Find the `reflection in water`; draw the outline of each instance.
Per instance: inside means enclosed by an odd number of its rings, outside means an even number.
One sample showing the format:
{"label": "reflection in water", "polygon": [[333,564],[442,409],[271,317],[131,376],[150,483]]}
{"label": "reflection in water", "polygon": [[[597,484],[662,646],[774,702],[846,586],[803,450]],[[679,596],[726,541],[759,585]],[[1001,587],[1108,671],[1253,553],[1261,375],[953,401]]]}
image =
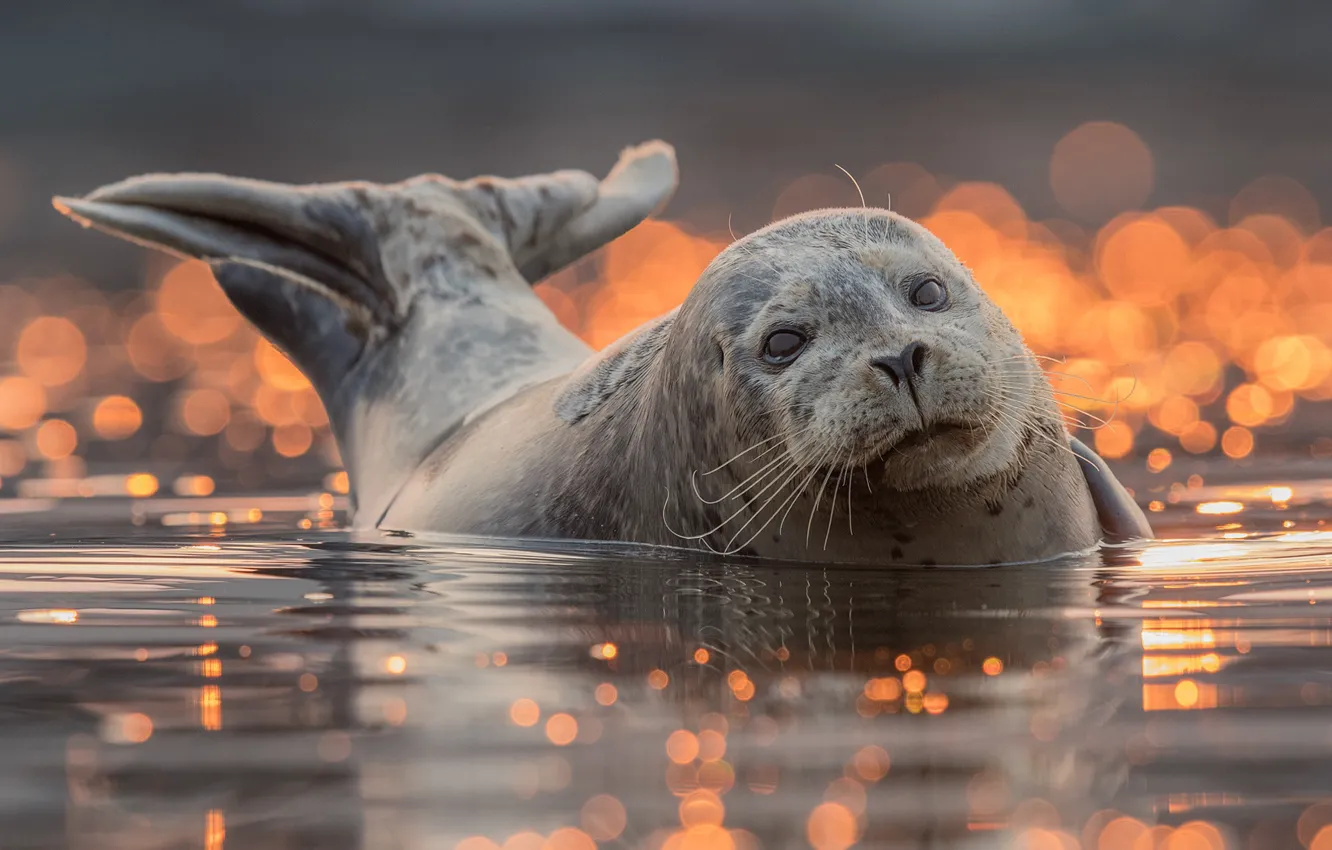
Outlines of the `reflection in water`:
{"label": "reflection in water", "polygon": [[1166,543],[1077,563],[976,570],[847,570],[716,562],[561,544],[538,548],[443,539],[358,542],[336,532],[310,532],[303,540],[229,537],[11,546],[0,552],[0,810],[5,847],[404,848],[563,850],[608,846],[678,850],[880,847],[1183,848],[1319,848],[1332,837],[1329,719],[1332,621],[1321,609],[1332,598],[1327,539],[1315,531],[1242,540]]}

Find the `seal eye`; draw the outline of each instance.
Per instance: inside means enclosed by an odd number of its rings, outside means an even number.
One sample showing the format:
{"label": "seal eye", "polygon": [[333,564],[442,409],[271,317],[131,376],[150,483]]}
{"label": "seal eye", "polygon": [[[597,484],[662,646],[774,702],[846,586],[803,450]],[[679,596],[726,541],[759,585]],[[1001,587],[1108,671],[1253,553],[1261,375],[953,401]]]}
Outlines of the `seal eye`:
{"label": "seal eye", "polygon": [[778,330],[769,335],[765,343],[764,352],[764,357],[767,362],[776,365],[786,365],[793,361],[803,349],[807,341],[803,335],[795,331],[789,330]]}
{"label": "seal eye", "polygon": [[933,278],[926,278],[918,283],[912,290],[910,294],[910,300],[913,305],[926,310],[939,310],[945,305],[947,297],[946,291],[941,283]]}

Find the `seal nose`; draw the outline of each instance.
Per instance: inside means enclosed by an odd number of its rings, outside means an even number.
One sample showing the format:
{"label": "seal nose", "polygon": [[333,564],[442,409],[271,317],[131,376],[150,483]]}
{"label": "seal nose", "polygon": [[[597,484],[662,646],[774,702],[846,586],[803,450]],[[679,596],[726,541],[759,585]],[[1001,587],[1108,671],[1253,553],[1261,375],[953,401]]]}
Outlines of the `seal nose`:
{"label": "seal nose", "polygon": [[928,348],[925,344],[918,342],[911,342],[897,355],[880,357],[872,361],[872,365],[886,373],[896,386],[910,382],[917,377],[923,369]]}

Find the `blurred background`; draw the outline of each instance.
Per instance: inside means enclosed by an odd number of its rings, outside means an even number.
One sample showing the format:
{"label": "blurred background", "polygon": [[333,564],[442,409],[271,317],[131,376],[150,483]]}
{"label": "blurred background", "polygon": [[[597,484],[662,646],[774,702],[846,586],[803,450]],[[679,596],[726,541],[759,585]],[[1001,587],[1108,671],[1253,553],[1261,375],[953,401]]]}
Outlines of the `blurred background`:
{"label": "blurred background", "polygon": [[[73,226],[48,201],[146,171],[211,171],[297,183],[357,179],[391,182],[424,172],[514,175],[571,166],[602,173],[624,145],[659,136],[677,146],[683,184],[665,214],[538,288],[560,317],[597,347],[680,301],[699,272],[731,239],[791,212],[860,202],[839,164],[857,178],[868,202],[921,219],[957,252],[1048,361],[1070,417],[1157,510],[1181,497],[1194,461],[1309,465],[1332,457],[1332,227],[1331,108],[1332,4],[1267,0],[1003,0],[894,0],[847,2],[656,0],[253,0],[106,3],[9,0],[0,7],[0,494],[23,500],[255,492],[304,494],[325,510],[346,484],[323,410],[304,378],[231,309],[201,264],[181,263]],[[182,525],[247,522],[254,511],[195,513],[172,513]]]}

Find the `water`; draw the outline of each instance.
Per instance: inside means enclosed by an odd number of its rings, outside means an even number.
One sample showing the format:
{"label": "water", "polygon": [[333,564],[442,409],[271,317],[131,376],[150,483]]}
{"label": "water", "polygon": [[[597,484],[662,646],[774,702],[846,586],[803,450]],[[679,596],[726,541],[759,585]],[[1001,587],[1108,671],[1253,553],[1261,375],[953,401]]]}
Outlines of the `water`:
{"label": "water", "polygon": [[1332,847],[1332,812],[1332,534],[1321,531],[1330,482],[1308,481],[1280,488],[1245,486],[1189,489],[1153,520],[1181,540],[1059,564],[979,569],[830,569],[696,561],[685,555],[618,548],[372,536],[297,527],[292,516],[230,532],[179,520],[76,537],[55,512],[12,522],[0,566],[0,848],[418,848],[592,850],[593,846],[701,850],[801,847],[1016,847],[1108,850]]}

